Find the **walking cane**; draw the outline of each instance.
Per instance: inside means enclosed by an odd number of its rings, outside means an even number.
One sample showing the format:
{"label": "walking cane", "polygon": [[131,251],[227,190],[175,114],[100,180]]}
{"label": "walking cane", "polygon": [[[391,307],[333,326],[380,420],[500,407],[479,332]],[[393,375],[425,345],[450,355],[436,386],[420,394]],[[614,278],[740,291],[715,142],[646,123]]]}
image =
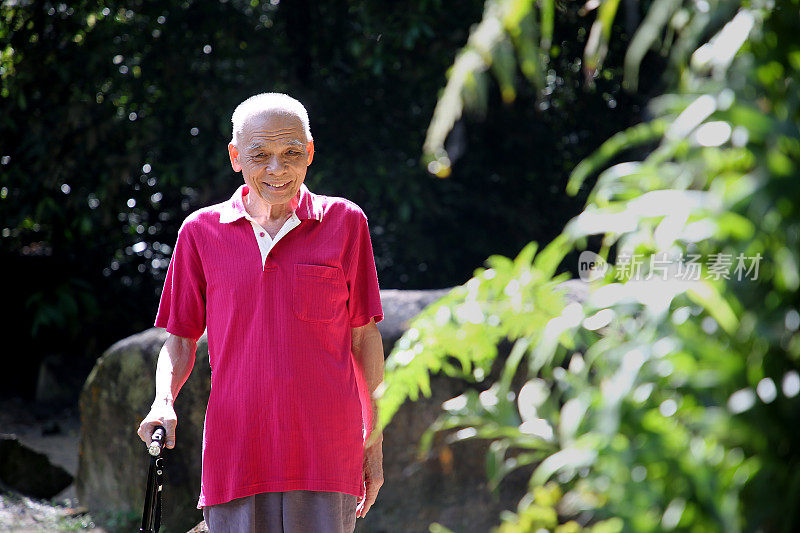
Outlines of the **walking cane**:
{"label": "walking cane", "polygon": [[150,464],[148,473],[146,493],[144,503],[141,527],[139,531],[143,533],[158,533],[160,527],[161,509],[161,494],[163,483],[164,459],[161,455],[166,432],[164,427],[158,426],[151,437],[152,441],[148,449],[150,456]]}

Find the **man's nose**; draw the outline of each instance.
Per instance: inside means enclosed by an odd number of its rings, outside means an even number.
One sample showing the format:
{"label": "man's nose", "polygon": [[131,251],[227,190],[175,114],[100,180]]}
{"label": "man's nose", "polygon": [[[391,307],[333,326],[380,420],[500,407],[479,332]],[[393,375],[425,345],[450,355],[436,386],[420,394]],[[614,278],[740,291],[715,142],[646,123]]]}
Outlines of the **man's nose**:
{"label": "man's nose", "polygon": [[266,167],[267,172],[273,173],[280,172],[284,166],[281,160],[276,156],[271,156],[268,161]]}

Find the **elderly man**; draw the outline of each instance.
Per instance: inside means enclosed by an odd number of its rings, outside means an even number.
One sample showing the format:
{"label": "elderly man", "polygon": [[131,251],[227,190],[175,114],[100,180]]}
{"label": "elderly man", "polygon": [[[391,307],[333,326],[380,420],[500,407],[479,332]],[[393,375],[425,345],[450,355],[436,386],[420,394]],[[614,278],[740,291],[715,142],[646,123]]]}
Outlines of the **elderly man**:
{"label": "elderly man", "polygon": [[206,328],[212,377],[204,429],[201,490],[198,505],[211,532],[353,532],[356,518],[366,516],[382,484],[382,435],[371,427],[377,412],[374,393],[383,378],[384,360],[381,338],[375,323],[383,318],[366,216],[356,204],[344,199],[313,194],[302,182],[315,153],[307,112],[300,102],[284,94],[268,93],[248,98],[233,112],[233,138],[228,147],[232,168],[243,175],[244,182],[228,201],[199,210],[188,216],[180,229],[166,279],[155,324],[170,333],[157,361],[155,402],[138,430],[147,445],[157,424],[167,428],[166,447],[175,447],[177,419],[172,405],[193,367],[197,340]]}

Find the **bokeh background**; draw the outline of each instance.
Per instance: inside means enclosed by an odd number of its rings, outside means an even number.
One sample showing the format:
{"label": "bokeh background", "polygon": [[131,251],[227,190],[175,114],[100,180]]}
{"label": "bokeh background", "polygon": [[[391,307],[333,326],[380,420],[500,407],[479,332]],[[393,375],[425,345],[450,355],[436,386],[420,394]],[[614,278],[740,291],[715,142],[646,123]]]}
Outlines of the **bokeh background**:
{"label": "bokeh background", "polygon": [[552,79],[547,109],[536,105],[536,91],[523,84],[515,105],[503,105],[495,86],[486,83],[487,110],[461,120],[451,138],[454,167],[449,179],[433,179],[422,160],[422,143],[449,66],[483,12],[483,2],[423,2],[411,5],[377,2],[213,2],[63,3],[4,3],[2,263],[6,280],[7,309],[15,309],[3,326],[26,338],[25,377],[4,375],[3,390],[30,395],[42,356],[54,353],[91,365],[93,356],[117,339],[150,326],[179,224],[193,209],[227,199],[241,180],[230,168],[227,153],[232,109],[247,96],[266,91],[288,92],[308,106],[318,155],[306,180],[311,190],[352,198],[369,216],[380,282],[383,288],[437,288],[461,284],[491,253],[515,254],[530,240],[550,241],[580,208],[580,201],[563,194],[569,169],[614,132],[640,120],[642,97],[621,92],[620,81],[607,74],[592,91],[584,89],[581,72],[572,67],[584,51],[577,32],[590,21],[571,10],[559,23],[572,39],[558,56],[559,80]]}
{"label": "bokeh background", "polygon": [[[493,441],[485,461],[491,486],[498,487],[507,473],[528,467],[532,482],[516,510],[496,519],[502,531],[656,531],[793,531],[800,520],[794,503],[800,499],[797,435],[800,348],[798,304],[798,83],[800,6],[796,0],[737,2],[718,0],[463,1],[104,1],[60,2],[5,0],[0,5],[0,262],[4,315],[0,396],[39,405],[72,405],[98,356],[115,341],[150,327],[178,226],[192,210],[228,198],[239,182],[227,159],[231,110],[244,98],[263,91],[288,92],[308,107],[317,153],[306,182],[314,192],[350,197],[368,213],[381,288],[426,289],[458,286],[449,296],[423,313],[388,357],[385,424],[403,401],[428,392],[428,374],[442,372],[468,384],[471,390],[445,406],[421,450],[474,438]],[[687,254],[763,257],[757,279],[713,276],[706,264],[696,285],[634,280],[612,268],[621,252],[653,257]],[[563,281],[578,277],[578,254],[588,248],[613,265],[563,298]],[[57,374],[59,387],[41,377]]]}

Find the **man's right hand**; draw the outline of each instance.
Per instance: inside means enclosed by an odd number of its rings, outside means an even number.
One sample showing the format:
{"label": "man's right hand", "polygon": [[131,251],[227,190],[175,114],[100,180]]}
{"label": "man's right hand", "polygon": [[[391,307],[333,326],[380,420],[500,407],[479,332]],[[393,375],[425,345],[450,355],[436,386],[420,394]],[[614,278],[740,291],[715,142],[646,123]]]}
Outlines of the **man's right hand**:
{"label": "man's right hand", "polygon": [[151,445],[153,431],[159,426],[163,426],[166,431],[166,448],[172,449],[175,445],[176,435],[177,417],[171,404],[167,405],[153,406],[148,414],[139,425],[138,434],[147,447]]}

